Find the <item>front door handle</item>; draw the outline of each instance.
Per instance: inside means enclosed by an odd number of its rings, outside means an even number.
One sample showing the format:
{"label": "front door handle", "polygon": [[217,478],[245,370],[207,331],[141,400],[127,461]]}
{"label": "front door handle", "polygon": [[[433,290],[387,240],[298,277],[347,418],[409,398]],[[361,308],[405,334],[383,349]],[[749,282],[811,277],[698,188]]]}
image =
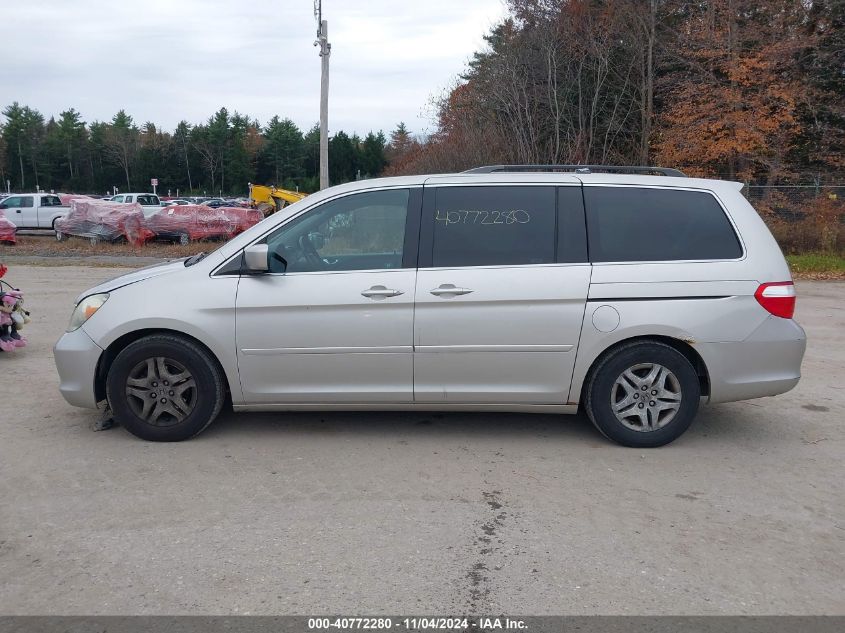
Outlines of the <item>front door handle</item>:
{"label": "front door handle", "polygon": [[430,290],[430,294],[437,296],[456,296],[468,294],[474,291],[470,289],[461,287],[457,287],[453,284],[442,284],[437,288]]}
{"label": "front door handle", "polygon": [[382,285],[376,285],[366,290],[361,292],[362,296],[375,299],[380,299],[397,296],[404,294],[403,291],[387,288]]}

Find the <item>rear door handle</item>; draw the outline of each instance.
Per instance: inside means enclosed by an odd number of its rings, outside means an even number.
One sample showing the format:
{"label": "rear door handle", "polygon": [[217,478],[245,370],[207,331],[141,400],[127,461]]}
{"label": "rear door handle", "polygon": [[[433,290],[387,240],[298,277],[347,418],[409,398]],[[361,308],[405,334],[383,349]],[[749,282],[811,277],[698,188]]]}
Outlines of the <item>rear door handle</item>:
{"label": "rear door handle", "polygon": [[404,294],[403,291],[387,288],[381,285],[376,285],[361,292],[361,295],[369,298],[380,299],[397,296]]}
{"label": "rear door handle", "polygon": [[452,284],[442,284],[437,288],[430,290],[430,294],[437,296],[454,296],[465,295],[474,292],[470,289],[456,286]]}

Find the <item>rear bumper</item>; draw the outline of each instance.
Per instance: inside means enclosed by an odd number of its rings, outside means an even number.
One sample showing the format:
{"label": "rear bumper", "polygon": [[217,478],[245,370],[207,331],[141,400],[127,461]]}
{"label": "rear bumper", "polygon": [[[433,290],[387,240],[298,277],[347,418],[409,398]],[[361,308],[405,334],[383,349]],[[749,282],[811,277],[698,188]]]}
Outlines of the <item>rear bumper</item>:
{"label": "rear bumper", "polygon": [[793,320],[771,316],[744,341],[720,343],[702,343],[695,346],[707,366],[710,379],[710,395],[709,402],[714,403],[742,400],[781,394],[794,388],[800,379],[800,369],[806,346],[806,336],[803,329]]}
{"label": "rear bumper", "polygon": [[54,346],[54,357],[60,380],[60,392],[67,402],[73,406],[96,409],[97,403],[94,389],[97,364],[103,350],[80,328],[72,332],[65,333]]}

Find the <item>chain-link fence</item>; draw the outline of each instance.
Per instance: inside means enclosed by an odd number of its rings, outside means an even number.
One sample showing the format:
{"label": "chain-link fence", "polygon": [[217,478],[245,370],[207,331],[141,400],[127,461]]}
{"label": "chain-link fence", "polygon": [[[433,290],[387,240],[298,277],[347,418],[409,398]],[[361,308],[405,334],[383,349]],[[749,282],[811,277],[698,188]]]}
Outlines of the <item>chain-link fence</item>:
{"label": "chain-link fence", "polygon": [[782,185],[770,186],[746,185],[741,191],[766,221],[783,249],[788,252],[825,251],[845,252],[845,185],[832,185],[811,184],[807,185]]}
{"label": "chain-link fence", "polygon": [[821,206],[845,206],[845,185],[811,185],[781,185],[769,186],[747,185],[743,188],[742,192],[749,201],[764,214],[773,213],[779,218],[786,221],[799,221],[805,219]]}

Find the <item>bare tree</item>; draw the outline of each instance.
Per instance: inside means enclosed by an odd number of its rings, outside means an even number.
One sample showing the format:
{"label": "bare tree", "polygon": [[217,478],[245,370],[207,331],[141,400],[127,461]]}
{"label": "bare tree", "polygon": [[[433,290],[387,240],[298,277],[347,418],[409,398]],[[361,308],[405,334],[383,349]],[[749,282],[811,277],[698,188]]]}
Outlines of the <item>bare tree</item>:
{"label": "bare tree", "polygon": [[[221,154],[216,144],[208,139],[205,135],[196,135],[192,141],[193,148],[199,153],[203,165],[210,175],[211,181],[210,190],[215,191],[216,175],[221,166]],[[199,129],[195,127],[195,132]]]}
{"label": "bare tree", "polygon": [[106,129],[104,151],[107,160],[121,167],[126,179],[127,190],[131,190],[130,177],[130,169],[134,166],[138,149],[138,129],[134,126],[132,118],[121,109],[113,119],[111,125]]}

